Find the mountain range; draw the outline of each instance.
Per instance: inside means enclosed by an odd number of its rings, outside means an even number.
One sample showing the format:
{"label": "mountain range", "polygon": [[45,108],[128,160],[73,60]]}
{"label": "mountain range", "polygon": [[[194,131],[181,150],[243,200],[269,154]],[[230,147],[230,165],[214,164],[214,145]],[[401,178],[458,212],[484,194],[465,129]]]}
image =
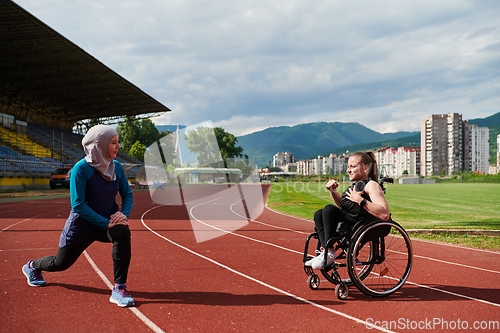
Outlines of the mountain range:
{"label": "mountain range", "polygon": [[179,131],[180,130],[186,127],[185,125],[155,125],[156,129],[160,132],[165,132],[163,131],[171,132],[175,132],[179,127]]}
{"label": "mountain range", "polygon": [[[383,134],[372,130],[358,123],[324,122],[316,122],[291,126],[271,127],[260,131],[238,137],[237,145],[241,146],[246,154],[260,167],[270,164],[274,155],[279,152],[290,151],[297,160],[317,158],[318,155],[327,156],[331,153],[341,154],[347,151],[360,151],[375,150],[382,147],[420,147],[420,132],[400,132]],[[490,128],[489,144],[490,148],[490,164],[495,164],[497,148],[495,139],[500,132],[500,112],[485,118],[470,119],[468,123]],[[156,128],[161,131],[175,131],[178,127],[174,125],[157,125]],[[186,126],[179,126],[180,130]]]}
{"label": "mountain range", "polygon": [[[279,152],[290,151],[297,160],[317,158],[318,155],[326,156],[332,153],[342,154],[348,151],[359,151],[374,150],[378,148],[389,146],[394,148],[403,146],[408,147],[420,147],[420,132],[400,132],[383,134],[372,130],[358,123],[324,122],[317,122],[292,126],[272,127],[256,132],[238,137],[237,145],[241,146],[246,154],[260,167],[270,164],[274,155]],[[475,124],[481,127],[488,127],[490,131],[489,143],[490,147],[490,164],[494,164],[496,156],[496,138],[500,131],[500,112],[489,117],[468,120],[470,124]]]}
{"label": "mountain range", "polygon": [[420,132],[406,132],[388,133],[382,134],[372,130],[358,123],[324,122],[317,122],[315,123],[301,124],[293,126],[287,126],[273,127],[246,135],[238,137],[238,144],[243,148],[245,153],[260,167],[267,165],[272,159],[277,152],[291,152],[296,159],[315,158],[319,155],[327,155],[332,151],[338,148],[361,144],[396,140],[406,137],[413,137]]}

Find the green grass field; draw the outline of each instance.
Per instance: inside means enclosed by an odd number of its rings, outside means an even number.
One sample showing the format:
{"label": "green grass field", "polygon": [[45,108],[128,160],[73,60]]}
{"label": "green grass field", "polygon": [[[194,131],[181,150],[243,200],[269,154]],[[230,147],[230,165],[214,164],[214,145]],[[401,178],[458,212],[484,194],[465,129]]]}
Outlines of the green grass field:
{"label": "green grass field", "polygon": [[[387,190],[386,195],[393,219],[402,225],[406,229],[500,229],[500,184],[468,183],[439,183],[437,184],[413,185],[385,184]],[[280,183],[273,183],[268,201],[268,207],[292,215],[312,220],[314,212],[332,201],[329,193],[324,186],[324,182],[284,182]],[[484,236],[478,237],[467,236],[455,237],[444,235],[441,239],[450,242],[470,246],[500,250],[500,237],[486,237],[487,241],[478,241]],[[344,191],[350,184],[340,184],[339,191]],[[439,240],[437,236],[424,238]]]}

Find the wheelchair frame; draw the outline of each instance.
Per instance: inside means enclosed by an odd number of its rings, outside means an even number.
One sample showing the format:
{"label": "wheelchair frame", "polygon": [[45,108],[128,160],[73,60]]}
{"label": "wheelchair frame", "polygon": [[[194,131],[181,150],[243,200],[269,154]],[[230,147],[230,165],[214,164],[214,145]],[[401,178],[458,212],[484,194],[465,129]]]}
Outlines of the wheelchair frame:
{"label": "wheelchair frame", "polygon": [[[337,298],[343,300],[347,298],[349,293],[348,286],[353,285],[364,294],[374,297],[380,297],[387,296],[397,291],[406,281],[411,271],[413,252],[411,241],[405,230],[397,223],[390,219],[386,222],[376,218],[370,218],[357,223],[351,231],[342,231],[335,237],[328,240],[325,249],[334,248],[336,256],[334,262],[330,265],[326,265],[328,251],[324,251],[322,275],[330,282],[336,285],[335,294]],[[319,289],[320,279],[311,266],[304,266],[304,271],[308,276],[307,283],[312,290]],[[307,237],[304,252],[303,263],[313,258],[308,255],[309,244],[312,239],[318,239],[317,233],[312,233]],[[339,270],[343,271],[343,275],[347,272],[348,278],[341,279]],[[319,251],[321,245],[319,239],[315,250]]]}

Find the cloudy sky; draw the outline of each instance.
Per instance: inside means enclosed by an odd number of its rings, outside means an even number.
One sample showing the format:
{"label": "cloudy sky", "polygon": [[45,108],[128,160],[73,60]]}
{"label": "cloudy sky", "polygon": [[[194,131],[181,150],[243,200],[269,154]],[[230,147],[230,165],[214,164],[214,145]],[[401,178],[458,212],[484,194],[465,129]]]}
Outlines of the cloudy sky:
{"label": "cloudy sky", "polygon": [[254,0],[243,1],[231,0],[130,0],[16,0],[15,2],[173,111],[152,120],[157,124],[175,124],[190,125],[209,120],[237,136],[274,126],[323,121],[358,122],[379,132],[418,131],[422,120],[432,114],[459,112],[466,119],[486,117],[500,111],[500,1],[420,0],[368,1],[322,0]]}

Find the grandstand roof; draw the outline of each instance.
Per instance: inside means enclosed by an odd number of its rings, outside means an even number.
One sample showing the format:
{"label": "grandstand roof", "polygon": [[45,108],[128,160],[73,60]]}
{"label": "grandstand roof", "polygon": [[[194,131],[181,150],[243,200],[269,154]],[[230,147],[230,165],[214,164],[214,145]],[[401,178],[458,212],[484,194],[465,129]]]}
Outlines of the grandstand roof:
{"label": "grandstand roof", "polygon": [[125,116],[152,115],[170,110],[132,84],[64,37],[10,0],[0,0],[0,112],[12,115],[19,119],[71,131],[76,122],[86,119],[102,118],[113,119]]}

